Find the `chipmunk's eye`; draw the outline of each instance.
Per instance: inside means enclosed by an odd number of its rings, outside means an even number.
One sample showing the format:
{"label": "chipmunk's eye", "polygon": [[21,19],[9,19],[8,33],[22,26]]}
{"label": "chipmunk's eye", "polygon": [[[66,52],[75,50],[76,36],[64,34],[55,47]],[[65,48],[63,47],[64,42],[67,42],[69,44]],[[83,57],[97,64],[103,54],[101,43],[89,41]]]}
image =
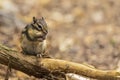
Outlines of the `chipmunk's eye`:
{"label": "chipmunk's eye", "polygon": [[38,28],[39,30],[43,30],[42,29],[39,25]]}
{"label": "chipmunk's eye", "polygon": [[41,31],[43,29],[41,27],[37,26],[35,28],[36,30]]}
{"label": "chipmunk's eye", "polygon": [[42,30],[42,26],[39,24],[38,25],[38,29],[41,30]]}
{"label": "chipmunk's eye", "polygon": [[39,28],[41,29],[41,26],[39,24],[38,27]]}

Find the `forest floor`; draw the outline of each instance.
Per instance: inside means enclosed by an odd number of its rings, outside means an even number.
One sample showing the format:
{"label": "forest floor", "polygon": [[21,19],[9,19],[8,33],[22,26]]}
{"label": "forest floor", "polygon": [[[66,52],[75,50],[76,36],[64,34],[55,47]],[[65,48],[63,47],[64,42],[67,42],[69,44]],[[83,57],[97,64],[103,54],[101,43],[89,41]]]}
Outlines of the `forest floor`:
{"label": "forest floor", "polygon": [[[71,61],[81,63],[87,63],[96,67],[96,68],[105,70],[112,69],[118,69],[120,65],[120,9],[119,11],[120,5],[120,0],[89,0],[29,0],[23,0],[25,1],[19,0],[0,0],[0,43],[12,48],[13,48],[19,51],[21,50],[20,45],[20,35],[23,28],[32,21],[32,17],[34,16],[38,17],[38,18],[43,16],[48,24],[49,32],[47,39],[49,51],[50,55],[55,58]],[[18,71],[13,70],[10,79],[13,80],[28,80],[32,78]],[[5,73],[7,67],[3,65],[0,65],[0,80],[3,80]]]}

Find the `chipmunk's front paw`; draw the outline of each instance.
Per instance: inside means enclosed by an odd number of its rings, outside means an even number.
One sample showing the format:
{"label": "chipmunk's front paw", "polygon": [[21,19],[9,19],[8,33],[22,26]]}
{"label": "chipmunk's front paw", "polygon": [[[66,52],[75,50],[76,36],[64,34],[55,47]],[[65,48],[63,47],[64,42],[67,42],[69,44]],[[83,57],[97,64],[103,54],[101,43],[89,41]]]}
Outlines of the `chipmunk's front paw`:
{"label": "chipmunk's front paw", "polygon": [[42,58],[42,55],[40,54],[35,55],[38,57],[36,58]]}

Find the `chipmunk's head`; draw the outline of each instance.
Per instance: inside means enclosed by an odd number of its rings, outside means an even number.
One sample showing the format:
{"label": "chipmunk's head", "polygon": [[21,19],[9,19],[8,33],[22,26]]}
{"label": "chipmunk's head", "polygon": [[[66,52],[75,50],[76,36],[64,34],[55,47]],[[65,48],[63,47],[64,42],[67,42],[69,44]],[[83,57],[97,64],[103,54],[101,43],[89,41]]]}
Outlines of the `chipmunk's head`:
{"label": "chipmunk's head", "polygon": [[29,40],[34,41],[41,41],[41,42],[46,39],[46,34],[47,36],[48,30],[47,25],[43,17],[39,19],[37,19],[34,17],[33,16],[33,20],[32,24],[25,28],[28,28],[26,29],[27,31],[27,38],[29,38]]}

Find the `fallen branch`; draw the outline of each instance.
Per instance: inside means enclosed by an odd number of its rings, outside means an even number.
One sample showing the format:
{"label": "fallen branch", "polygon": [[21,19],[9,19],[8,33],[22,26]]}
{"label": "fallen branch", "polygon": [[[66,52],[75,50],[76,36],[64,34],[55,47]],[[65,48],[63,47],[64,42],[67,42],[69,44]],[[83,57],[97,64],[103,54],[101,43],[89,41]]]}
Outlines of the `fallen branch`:
{"label": "fallen branch", "polygon": [[88,77],[96,79],[105,80],[120,80],[120,72],[112,70],[113,71],[107,70],[109,71],[99,70],[88,66],[84,66],[86,65],[76,63],[63,60],[55,59],[50,59],[44,58],[46,59],[40,59],[39,65],[35,64],[36,59],[37,58],[32,56],[28,56],[21,54],[21,53],[4,46],[0,44],[0,63],[4,65],[8,65],[9,62],[12,62],[9,64],[11,68],[21,71],[31,76],[34,76],[38,78],[44,78],[48,76],[49,76],[50,73],[59,72],[69,73],[73,73]]}

